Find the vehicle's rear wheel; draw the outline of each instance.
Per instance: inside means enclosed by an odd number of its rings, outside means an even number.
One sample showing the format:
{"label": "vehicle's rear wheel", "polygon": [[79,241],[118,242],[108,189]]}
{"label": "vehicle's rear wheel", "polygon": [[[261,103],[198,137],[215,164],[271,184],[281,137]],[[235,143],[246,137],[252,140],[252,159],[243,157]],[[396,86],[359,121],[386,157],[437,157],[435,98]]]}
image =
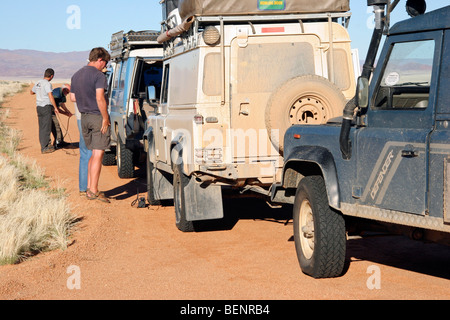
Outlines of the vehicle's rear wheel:
{"label": "vehicle's rear wheel", "polygon": [[120,178],[133,178],[135,171],[133,157],[133,152],[125,147],[126,146],[122,141],[118,134],[117,141],[117,145],[116,149],[117,161],[118,174]]}
{"label": "vehicle's rear wheel", "polygon": [[297,124],[321,124],[325,123],[331,118],[341,116],[346,103],[346,99],[338,87],[325,78],[313,75],[306,75],[291,79],[285,83],[274,92],[268,102],[265,113],[266,129],[273,145],[283,155],[283,138],[286,131],[290,126]]}
{"label": "vehicle's rear wheel", "polygon": [[112,166],[117,164],[116,157],[116,152],[113,150],[109,151],[106,151],[103,158],[102,163],[105,166]]}
{"label": "vehicle's rear wheel", "polygon": [[342,214],[334,210],[329,206],[326,189],[322,176],[309,176],[302,179],[298,186],[295,198],[293,216],[295,246],[300,266],[303,272],[315,278],[323,278],[336,277],[342,274],[345,262],[346,246],[346,237],[345,222]]}

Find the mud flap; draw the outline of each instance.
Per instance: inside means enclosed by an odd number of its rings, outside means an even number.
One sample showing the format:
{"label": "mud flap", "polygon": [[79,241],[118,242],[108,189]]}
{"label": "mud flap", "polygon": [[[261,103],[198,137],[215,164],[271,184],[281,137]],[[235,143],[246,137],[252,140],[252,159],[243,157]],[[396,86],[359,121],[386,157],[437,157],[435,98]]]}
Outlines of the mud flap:
{"label": "mud flap", "polygon": [[154,168],[152,172],[153,187],[155,188],[154,193],[155,200],[166,200],[173,199],[174,197],[173,186],[172,181],[169,180],[164,173],[159,170]]}
{"label": "mud flap", "polygon": [[219,186],[210,185],[205,188],[195,181],[195,179],[191,178],[188,184],[185,188],[185,198],[186,220],[193,221],[219,219],[223,218],[223,208],[221,187]]}

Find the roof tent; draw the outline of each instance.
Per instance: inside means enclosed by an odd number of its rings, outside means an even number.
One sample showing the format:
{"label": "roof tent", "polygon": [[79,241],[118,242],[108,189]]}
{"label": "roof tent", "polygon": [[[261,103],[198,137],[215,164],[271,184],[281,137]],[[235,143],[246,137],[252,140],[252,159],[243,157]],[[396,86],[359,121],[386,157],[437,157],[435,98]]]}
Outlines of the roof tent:
{"label": "roof tent", "polygon": [[349,4],[349,0],[319,0],[317,1],[305,0],[219,0],[179,0],[178,5],[179,11],[182,21],[192,16],[206,16],[229,15],[259,15],[268,14],[272,15],[281,14],[339,12],[346,12],[350,10]]}

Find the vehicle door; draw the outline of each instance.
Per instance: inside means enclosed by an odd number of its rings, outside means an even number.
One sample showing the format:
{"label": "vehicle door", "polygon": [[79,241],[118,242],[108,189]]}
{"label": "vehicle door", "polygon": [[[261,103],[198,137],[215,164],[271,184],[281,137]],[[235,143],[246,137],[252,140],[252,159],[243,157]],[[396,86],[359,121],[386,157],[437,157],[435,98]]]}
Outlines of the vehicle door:
{"label": "vehicle door", "polygon": [[134,66],[133,74],[130,83],[130,96],[129,100],[127,104],[127,137],[133,137],[138,139],[141,137],[134,137],[137,135],[143,130],[143,126],[141,114],[141,101],[142,103],[141,91],[145,92],[141,85],[143,77],[144,59],[137,56]]}
{"label": "vehicle door", "polygon": [[156,163],[161,162],[170,165],[167,148],[167,130],[166,121],[168,110],[169,84],[170,68],[170,64],[166,63],[163,68],[163,72],[162,85],[161,91],[160,102],[158,110],[158,115],[151,118],[151,126],[153,127],[155,148],[155,153]]}
{"label": "vehicle door", "polygon": [[[321,60],[320,39],[314,35],[297,35],[255,36],[239,34],[231,43],[231,79],[232,83],[231,90],[232,100],[231,121],[234,135],[231,142],[233,146],[233,157],[235,162],[258,162],[278,156],[278,152],[268,140],[265,119],[265,109],[272,93],[283,84],[290,79],[297,76],[309,74],[322,74],[321,64],[316,62]],[[258,141],[263,138],[266,142]]]}
{"label": "vehicle door", "polygon": [[354,146],[357,153],[357,183],[353,187],[353,197],[359,199],[361,204],[421,215],[425,215],[428,211],[427,200],[427,169],[429,154],[429,137],[434,128],[434,110],[438,70],[442,40],[442,32],[426,32],[419,34],[390,36],[379,61],[385,61],[374,73],[374,78],[379,80],[371,85],[371,99],[366,117],[366,126],[357,130]]}
{"label": "vehicle door", "polygon": [[[133,85],[131,91],[131,102],[129,105],[129,123],[132,128],[134,135],[137,135],[136,139],[141,139],[142,135],[145,130],[145,124],[148,115],[155,115],[157,106],[155,99],[158,98],[161,90],[162,74],[162,62],[158,60],[142,58],[137,58],[136,63],[136,67],[133,80]],[[149,88],[153,95],[151,102],[148,95],[148,94]]]}
{"label": "vehicle door", "polygon": [[123,62],[121,61],[117,63],[116,62],[115,67],[113,81],[111,90],[110,95],[110,108],[111,112],[120,113],[121,107],[122,107],[123,99],[124,80],[121,81],[122,69]]}

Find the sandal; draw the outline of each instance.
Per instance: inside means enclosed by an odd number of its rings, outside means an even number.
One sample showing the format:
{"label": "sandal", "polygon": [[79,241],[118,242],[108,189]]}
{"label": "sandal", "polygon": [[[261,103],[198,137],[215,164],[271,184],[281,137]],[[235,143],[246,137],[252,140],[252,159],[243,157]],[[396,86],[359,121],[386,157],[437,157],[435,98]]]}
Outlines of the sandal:
{"label": "sandal", "polygon": [[93,192],[88,189],[86,192],[86,196],[88,200],[98,200],[106,203],[110,203],[110,201],[105,195],[103,192],[98,192],[94,194]]}

